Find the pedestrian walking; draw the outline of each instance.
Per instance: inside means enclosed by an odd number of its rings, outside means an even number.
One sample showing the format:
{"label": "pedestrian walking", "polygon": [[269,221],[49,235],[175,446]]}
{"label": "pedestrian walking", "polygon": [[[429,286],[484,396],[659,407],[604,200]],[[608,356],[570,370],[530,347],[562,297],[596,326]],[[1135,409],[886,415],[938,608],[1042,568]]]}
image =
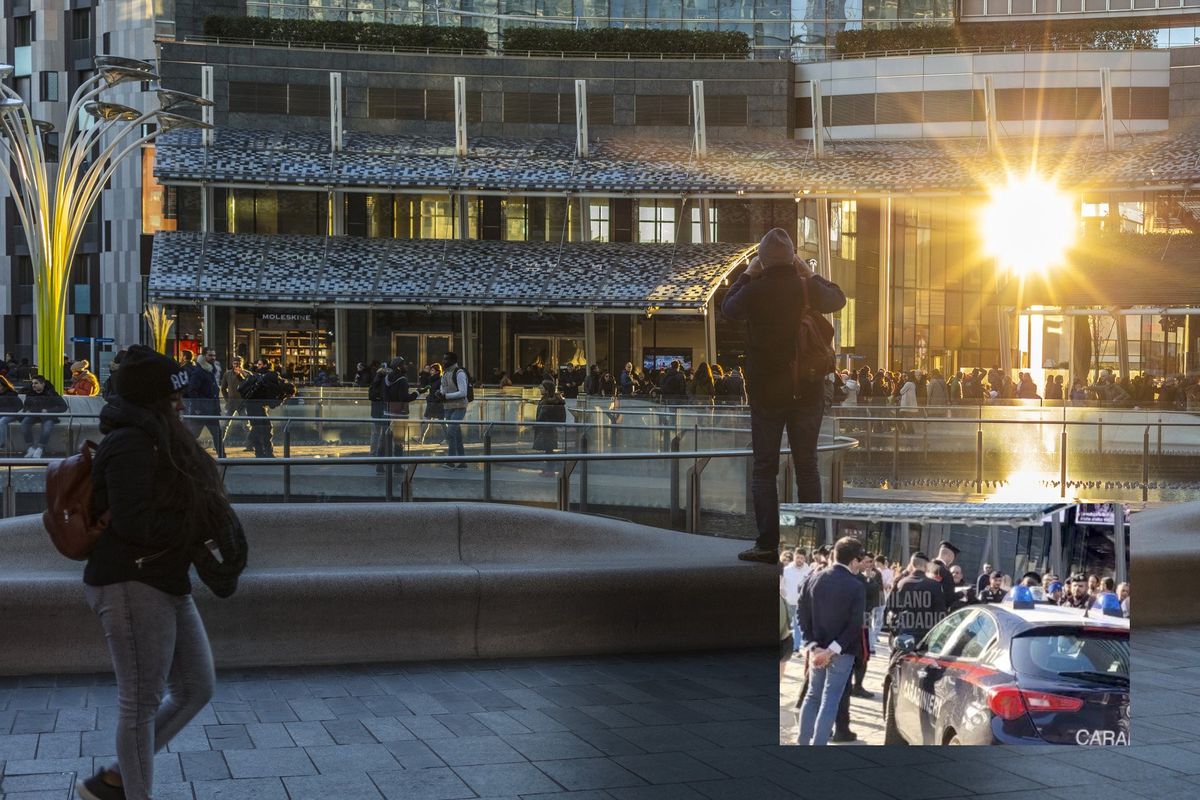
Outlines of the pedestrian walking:
{"label": "pedestrian walking", "polygon": [[754,547],[738,554],[744,560],[775,563],[779,541],[778,472],[782,435],[786,429],[797,483],[797,502],[805,503],[821,502],[821,488],[816,449],[823,411],[823,381],[831,366],[832,352],[797,352],[802,325],[811,332],[826,320],[818,315],[835,311],[846,305],[845,295],[837,285],[817,275],[796,254],[791,238],[779,227],[769,231],[760,242],[757,256],[729,289],[721,308],[725,318],[746,323],[748,378],[753,458],[752,493],[758,535]]}
{"label": "pedestrian walking", "polygon": [[[547,454],[553,453],[557,449],[561,429],[552,423],[566,424],[567,413],[565,398],[557,391],[553,382],[546,381],[541,384],[541,397],[537,405],[533,441],[533,450]],[[553,476],[552,462],[547,462],[541,473],[544,476]]]}
{"label": "pedestrian walking", "polygon": [[187,370],[188,382],[184,390],[184,396],[188,401],[188,413],[200,419],[187,419],[185,425],[197,438],[204,430],[208,431],[218,458],[224,458],[223,434],[220,417],[220,371],[215,350],[206,348],[202,355]]}
{"label": "pedestrian walking", "polygon": [[[244,368],[244,359],[240,356],[234,356],[231,360],[231,367],[221,376],[220,387],[220,392],[226,403],[226,415],[228,419],[222,432],[222,442],[226,439],[234,425],[234,416],[245,417],[245,404],[238,390],[240,385],[252,374]],[[251,451],[252,447],[249,442],[249,427],[243,420],[242,425],[245,434],[243,448]]]}
{"label": "pedestrian walking", "polygon": [[[382,418],[387,420],[380,431],[373,454],[377,456],[404,456],[403,434],[397,442],[394,428],[395,424],[405,425],[410,413],[410,404],[419,397],[419,392],[411,391],[407,378],[407,365],[403,357],[396,357],[392,361],[387,372],[383,374],[380,383],[380,397],[379,408]],[[385,470],[384,465],[378,464],[375,472],[382,474]]]}
{"label": "pedestrian walking", "polygon": [[[437,397],[443,405],[446,422],[446,437],[449,456],[465,456],[461,421],[465,418],[469,403],[473,399],[469,374],[458,362],[458,355],[453,352],[447,352],[443,358],[442,364],[444,369]],[[464,462],[445,464],[446,468],[466,469],[468,465]]]}
{"label": "pedestrian walking", "polygon": [[85,596],[102,625],[116,677],[118,713],[115,730],[116,762],[77,784],[77,794],[85,800],[150,800],[154,787],[154,759],[212,698],[215,681],[212,653],[204,626],[194,603],[188,573],[196,546],[236,520],[215,465],[182,422],[182,390],[190,378],[174,360],[139,344],[130,347],[117,381],[117,393],[101,411],[100,426],[105,436],[97,450],[93,470],[93,513],[112,515],[84,570]]}

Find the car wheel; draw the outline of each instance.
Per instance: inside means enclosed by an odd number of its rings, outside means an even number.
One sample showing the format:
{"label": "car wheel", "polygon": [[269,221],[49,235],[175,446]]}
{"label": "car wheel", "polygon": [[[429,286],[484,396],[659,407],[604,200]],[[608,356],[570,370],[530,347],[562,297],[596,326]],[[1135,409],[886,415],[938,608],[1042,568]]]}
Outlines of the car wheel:
{"label": "car wheel", "polygon": [[909,744],[899,732],[895,722],[895,696],[894,692],[889,692],[885,704],[885,730],[884,745],[895,746],[904,746]]}

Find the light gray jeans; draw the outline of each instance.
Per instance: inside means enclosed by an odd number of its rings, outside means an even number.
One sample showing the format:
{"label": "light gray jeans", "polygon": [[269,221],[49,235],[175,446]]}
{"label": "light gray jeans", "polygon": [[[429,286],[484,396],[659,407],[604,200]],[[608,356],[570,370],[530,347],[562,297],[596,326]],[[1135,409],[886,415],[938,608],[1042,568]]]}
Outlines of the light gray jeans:
{"label": "light gray jeans", "polygon": [[[100,618],[116,675],[119,711],[116,738],[117,764],[111,768],[121,775],[127,800],[149,800],[152,787],[154,753],[162,750],[211,699],[215,682],[213,661],[207,635],[191,595],[175,596],[134,580],[100,587],[85,586],[87,601]],[[170,691],[164,702],[164,687]]]}

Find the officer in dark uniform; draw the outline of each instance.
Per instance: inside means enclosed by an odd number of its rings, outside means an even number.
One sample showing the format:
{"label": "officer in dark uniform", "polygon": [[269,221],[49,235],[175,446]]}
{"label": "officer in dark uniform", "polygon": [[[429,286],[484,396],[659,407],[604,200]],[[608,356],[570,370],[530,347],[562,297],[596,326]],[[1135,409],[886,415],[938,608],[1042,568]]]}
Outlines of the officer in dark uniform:
{"label": "officer in dark uniform", "polygon": [[959,548],[948,541],[944,540],[939,543],[938,557],[933,561],[933,567],[929,572],[935,580],[940,582],[944,598],[945,611],[955,607],[957,595],[953,578],[948,567],[953,564],[959,552]]}
{"label": "officer in dark uniform", "polygon": [[1002,587],[1003,574],[999,571],[993,571],[990,575],[990,584],[977,595],[981,603],[999,603],[1003,601],[1006,593]]}
{"label": "officer in dark uniform", "polygon": [[1087,587],[1087,582],[1084,576],[1080,575],[1075,575],[1070,578],[1068,582],[1070,586],[1069,592],[1066,595],[1061,603],[1062,606],[1080,609],[1087,609],[1089,604],[1089,597]]}
{"label": "officer in dark uniform", "polygon": [[918,642],[945,616],[946,608],[945,595],[941,585],[925,573],[930,564],[928,558],[923,552],[916,552],[910,559],[908,572],[896,585],[890,596],[887,608],[888,614],[893,620],[895,635],[910,634]]}

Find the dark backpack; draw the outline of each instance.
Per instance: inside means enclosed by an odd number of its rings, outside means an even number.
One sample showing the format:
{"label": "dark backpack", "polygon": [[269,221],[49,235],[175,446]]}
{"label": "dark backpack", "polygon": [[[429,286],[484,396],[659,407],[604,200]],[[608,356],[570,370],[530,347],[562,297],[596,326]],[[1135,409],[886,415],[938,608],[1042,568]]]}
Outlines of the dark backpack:
{"label": "dark backpack", "polygon": [[229,507],[227,524],[223,526],[211,537],[194,545],[190,558],[199,577],[217,597],[228,598],[236,591],[239,578],[247,563],[248,545],[241,523],[233,509]]}
{"label": "dark backpack", "polygon": [[826,375],[835,370],[835,356],[833,345],[834,330],[832,324],[812,307],[809,300],[809,279],[805,277],[802,281],[804,301],[800,324],[796,330],[795,354],[789,366],[792,382],[793,396],[799,398],[810,390],[813,384],[823,382]]}
{"label": "dark backpack", "polygon": [[263,382],[263,373],[252,373],[238,384],[237,391],[239,395],[242,399],[258,399],[257,395],[261,390]]}
{"label": "dark backpack", "polygon": [[112,517],[108,510],[98,518],[92,518],[92,466],[97,444],[88,439],[82,445],[78,454],[51,463],[46,470],[45,496],[47,508],[43,515],[43,524],[56,548],[65,556],[74,560],[86,561]]}

